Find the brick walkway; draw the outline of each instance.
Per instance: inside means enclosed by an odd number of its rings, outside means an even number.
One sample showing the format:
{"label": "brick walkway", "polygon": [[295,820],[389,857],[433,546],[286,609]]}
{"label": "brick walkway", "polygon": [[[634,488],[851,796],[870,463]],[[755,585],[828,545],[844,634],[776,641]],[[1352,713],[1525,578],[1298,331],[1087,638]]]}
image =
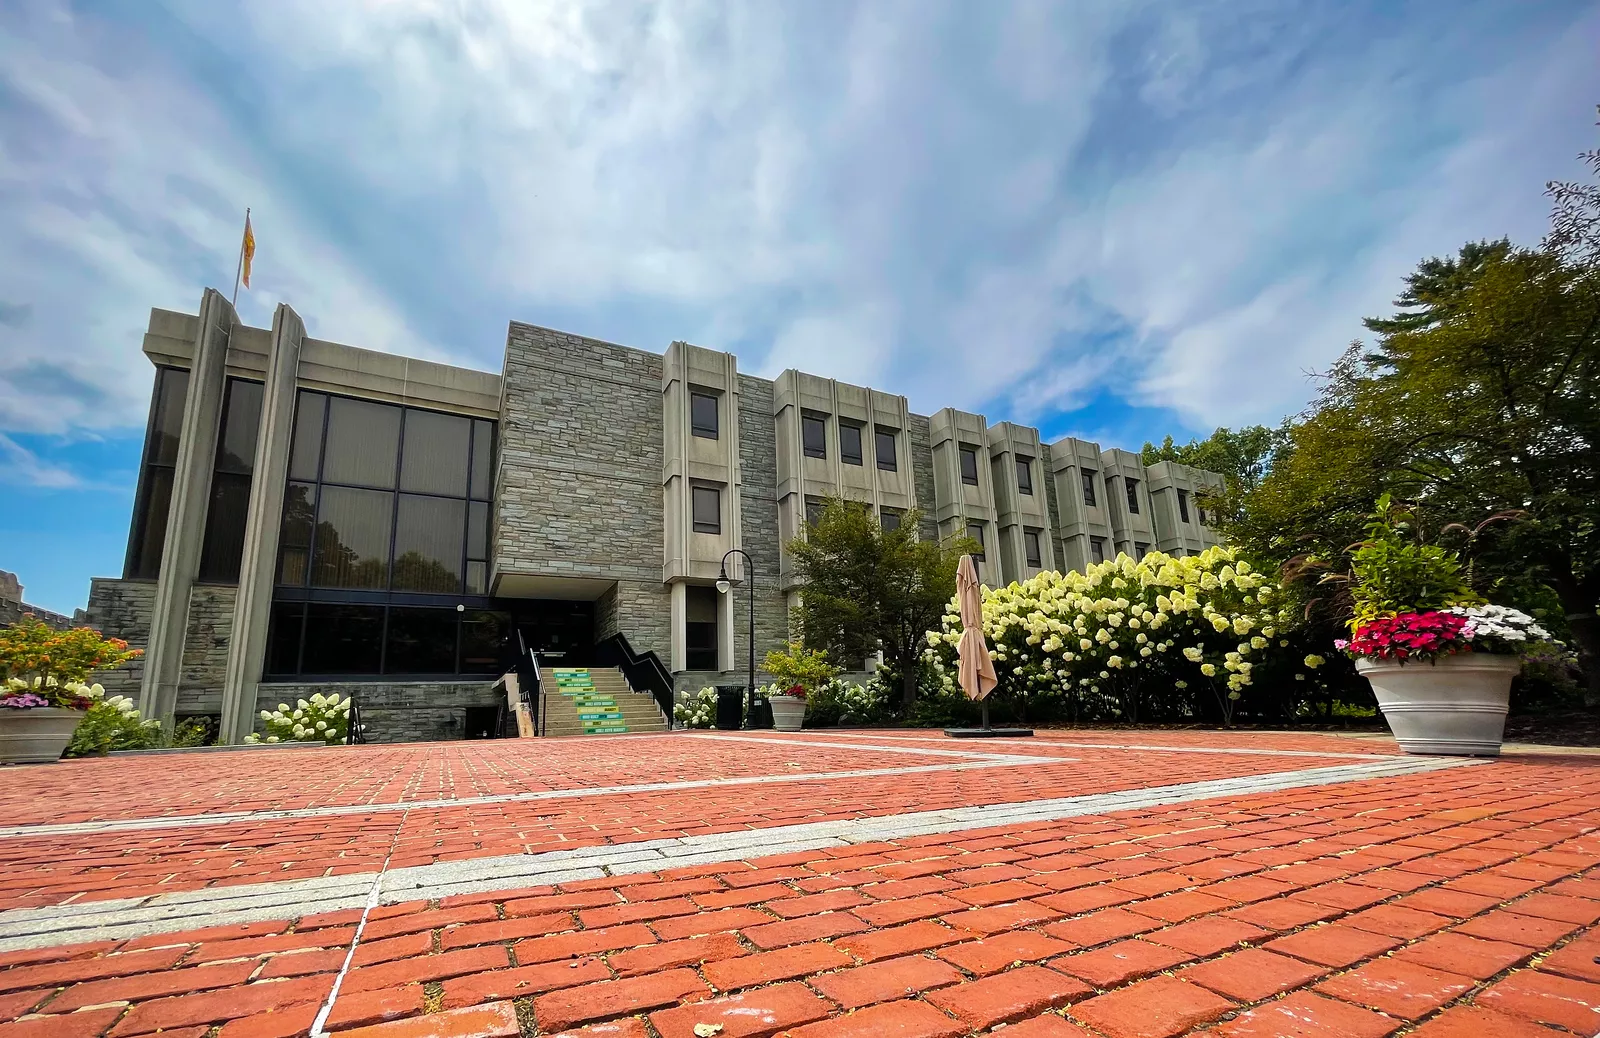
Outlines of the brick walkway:
{"label": "brick walkway", "polygon": [[[796,737],[692,735],[128,758],[8,771],[0,845],[0,948],[25,917],[93,912],[99,898],[224,898],[228,885],[345,874],[364,891],[366,874],[584,847],[600,863],[672,837],[710,847],[689,867],[388,903],[378,892],[341,910],[67,945],[39,937],[0,960],[0,1037],[304,1035],[322,1013],[329,1032],[377,1037],[584,1033],[607,1038],[677,1038],[713,1022],[724,1038],[794,1032],[806,1037],[970,1035],[1004,1022],[1012,1038],[1172,1036],[1540,1036],[1600,1033],[1600,771],[1594,758],[1537,755],[1420,773],[1361,776],[1416,761],[1391,758],[1392,744],[1306,735],[1097,733],[975,746],[917,735],[833,732]],[[1087,798],[1081,815],[894,836],[913,814],[987,803],[999,818],[1068,797]],[[777,847],[803,826],[846,819],[885,838],[776,855],[747,854],[751,830]],[[1173,786],[1169,803],[1118,809],[1115,791]],[[194,815],[244,810],[280,815],[199,825]],[[30,833],[28,826],[90,827],[113,821],[117,831]],[[50,809],[65,789],[94,792],[69,812]],[[1217,796],[1218,782],[1293,787]],[[692,785],[643,793],[625,788],[667,782]]]}

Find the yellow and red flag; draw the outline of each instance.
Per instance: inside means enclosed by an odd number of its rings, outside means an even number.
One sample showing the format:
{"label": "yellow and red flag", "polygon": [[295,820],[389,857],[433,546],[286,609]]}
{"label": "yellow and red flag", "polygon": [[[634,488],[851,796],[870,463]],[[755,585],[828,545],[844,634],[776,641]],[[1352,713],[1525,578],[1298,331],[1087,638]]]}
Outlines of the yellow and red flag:
{"label": "yellow and red flag", "polygon": [[249,215],[247,214],[242,247],[242,282],[244,287],[248,289],[250,285],[251,268],[255,249],[255,243]]}

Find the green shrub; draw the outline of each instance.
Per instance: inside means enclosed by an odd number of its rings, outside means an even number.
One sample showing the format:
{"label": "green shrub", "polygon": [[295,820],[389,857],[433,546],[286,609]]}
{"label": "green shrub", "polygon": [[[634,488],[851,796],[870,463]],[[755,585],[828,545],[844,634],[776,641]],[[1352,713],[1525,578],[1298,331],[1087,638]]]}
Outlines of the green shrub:
{"label": "green shrub", "polygon": [[68,757],[101,756],[113,751],[153,748],[161,744],[163,734],[158,719],[144,720],[129,698],[122,696],[115,696],[95,702],[87,711],[75,729],[64,755]]}

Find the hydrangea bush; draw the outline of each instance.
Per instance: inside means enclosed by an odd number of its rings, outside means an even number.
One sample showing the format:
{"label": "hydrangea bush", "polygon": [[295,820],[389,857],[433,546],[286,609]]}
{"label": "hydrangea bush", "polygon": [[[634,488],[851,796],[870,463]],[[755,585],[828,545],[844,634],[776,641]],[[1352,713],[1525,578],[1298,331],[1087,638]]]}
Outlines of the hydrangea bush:
{"label": "hydrangea bush", "polygon": [[850,726],[879,723],[889,717],[894,697],[876,677],[865,685],[833,678],[808,694],[804,726],[809,727]]}
{"label": "hydrangea bush", "polygon": [[98,700],[88,710],[75,729],[65,753],[67,757],[103,755],[113,751],[151,748],[162,742],[162,728],[158,719],[143,719],[133,700],[125,696],[118,695]]}
{"label": "hydrangea bush", "polygon": [[[997,694],[1026,710],[1029,704],[1053,703],[1075,720],[1139,720],[1154,713],[1173,719],[1219,716],[1228,724],[1260,666],[1270,663],[1301,674],[1322,664],[1323,659],[1295,652],[1288,632],[1296,620],[1276,580],[1264,576],[1230,548],[1216,546],[1196,556],[1176,557],[1155,551],[1136,562],[1124,554],[1079,573],[1046,572],[1022,582],[984,592],[983,624],[999,680]],[[940,631],[929,632],[926,656],[947,694],[958,695],[956,647],[962,634],[958,606],[953,598]]]}
{"label": "hydrangea bush", "polygon": [[693,694],[687,694],[674,706],[674,719],[679,726],[687,728],[710,728],[714,725],[718,695],[716,689],[708,686]]}
{"label": "hydrangea bush", "polygon": [[266,731],[265,738],[255,732],[245,738],[247,744],[293,742],[319,743],[330,745],[344,743],[348,733],[350,700],[333,693],[325,696],[317,692],[308,699],[299,699],[294,707],[280,703],[275,711],[261,710],[259,715]]}

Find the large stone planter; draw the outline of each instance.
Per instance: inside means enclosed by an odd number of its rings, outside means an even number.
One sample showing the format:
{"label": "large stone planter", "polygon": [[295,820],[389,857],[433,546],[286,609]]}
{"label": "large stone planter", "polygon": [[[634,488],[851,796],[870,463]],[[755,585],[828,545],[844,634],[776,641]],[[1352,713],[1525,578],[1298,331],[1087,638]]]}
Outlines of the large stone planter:
{"label": "large stone planter", "polygon": [[805,699],[787,695],[775,695],[770,698],[774,726],[775,730],[793,732],[801,730],[806,708]]}
{"label": "large stone planter", "polygon": [[1500,753],[1512,679],[1520,672],[1521,664],[1519,657],[1465,652],[1430,662],[1395,663],[1364,658],[1356,660],[1357,671],[1369,680],[1383,714],[1403,751],[1410,753],[1456,755],[1494,756]]}
{"label": "large stone planter", "polygon": [[74,731],[86,711],[47,707],[36,707],[24,709],[0,708],[0,764],[48,763],[58,760],[70,741]]}

